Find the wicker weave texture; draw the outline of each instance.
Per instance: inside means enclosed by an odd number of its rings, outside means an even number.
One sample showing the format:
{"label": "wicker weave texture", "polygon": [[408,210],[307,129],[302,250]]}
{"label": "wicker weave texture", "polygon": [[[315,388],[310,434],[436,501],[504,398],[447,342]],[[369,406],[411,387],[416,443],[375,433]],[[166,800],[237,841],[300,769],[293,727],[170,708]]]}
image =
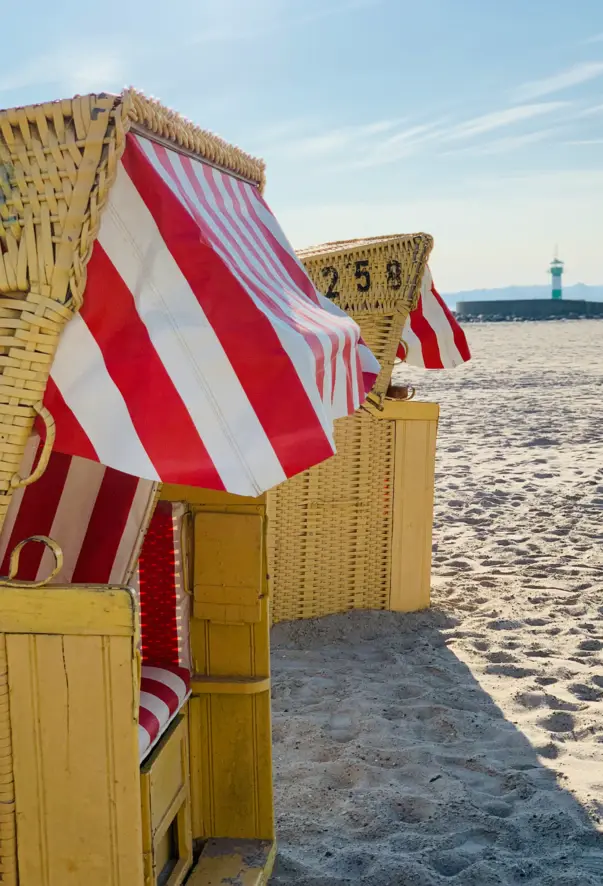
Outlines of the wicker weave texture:
{"label": "wicker weave texture", "polygon": [[338,455],[290,480],[268,494],[268,537],[269,567],[272,589],[272,616],[274,622],[319,616],[352,609],[384,609],[388,607],[390,588],[394,451],[394,422],[376,420],[365,411],[336,422],[335,437]]}
{"label": "wicker weave texture", "polygon": [[433,245],[431,235],[420,233],[329,243],[303,250],[298,253],[316,287],[352,316],[360,325],[364,339],[379,361],[382,367],[373,390],[376,395],[383,395],[388,387],[403,327],[410,311],[416,306],[424,271]]}

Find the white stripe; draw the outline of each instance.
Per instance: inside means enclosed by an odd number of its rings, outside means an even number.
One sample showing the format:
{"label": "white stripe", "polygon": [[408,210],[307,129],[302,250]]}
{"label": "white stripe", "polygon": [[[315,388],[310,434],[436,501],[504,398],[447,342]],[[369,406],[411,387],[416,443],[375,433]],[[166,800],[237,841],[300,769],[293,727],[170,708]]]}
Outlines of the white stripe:
{"label": "white stripe", "polygon": [[436,336],[442,364],[444,368],[454,368],[463,362],[454,340],[453,332],[446,314],[430,289],[423,295],[423,315],[433,330]]}
{"label": "white stripe", "polygon": [[[0,535],[0,563],[3,561],[21,505],[24,496],[28,487],[19,487],[13,493]],[[20,477],[28,477],[31,473],[32,468],[40,441],[40,439],[37,433],[33,433],[28,440],[20,467],[19,471]]]}
{"label": "white stripe", "polygon": [[[360,340],[361,336],[360,329],[354,320],[329,299],[322,295],[313,285],[308,277],[310,283],[320,306],[332,316],[346,320],[345,326],[346,334],[351,343],[351,364],[354,405],[356,409],[360,404],[360,396],[363,392],[361,381],[357,376],[355,353],[355,348],[361,348]],[[307,271],[289,242],[274,216],[266,207],[262,200],[257,195],[254,206],[259,219],[282,249],[288,253],[303,274],[307,277]],[[367,347],[366,352],[371,355],[368,364],[369,368],[373,362],[377,365],[376,375],[381,367]],[[364,369],[362,352],[360,353],[361,365]],[[336,417],[342,417],[344,413],[340,413]],[[339,409],[343,405],[340,400]],[[344,407],[347,409],[347,402]],[[366,370],[372,372],[370,368]]]}
{"label": "white stripe", "polygon": [[[223,257],[231,270],[235,271],[242,284],[259,309],[268,317],[273,327],[284,327],[285,337],[282,342],[285,347],[288,341],[296,342],[300,335],[299,328],[316,336],[322,348],[325,361],[329,362],[332,344],[316,316],[316,308],[290,279],[282,278],[280,287],[274,284],[274,276],[265,271],[253,250],[254,240],[238,218],[233,202],[224,185],[222,174],[207,167],[225,203],[225,209],[218,205],[212,190],[203,173],[203,164],[190,160],[190,165],[205,199],[200,200],[184,168],[181,156],[173,152],[168,152],[169,159],[183,191],[203,220],[211,229],[223,253]],[[248,284],[261,290],[266,299],[285,314],[286,320],[276,316],[270,306],[258,299]],[[235,242],[237,248],[232,248],[216,219],[220,220],[227,233]],[[190,210],[168,178],[167,183],[190,213]],[[288,333],[292,332],[294,337],[290,339]],[[248,280],[247,286],[241,278]]]}
{"label": "white stripe", "polygon": [[144,728],[139,725],[139,759],[141,763],[157,745],[171,724],[176,718],[191,694],[190,690],[180,702],[178,707],[170,716],[166,723],[162,725],[157,735],[154,740],[150,743],[150,735]]}
{"label": "white stripe", "polygon": [[226,487],[241,494],[253,495],[287,479],[275,453],[224,350],[189,285],[166,246],[150,213],[124,169],[120,166],[109,204],[104,214],[99,236],[99,241],[131,293],[135,294],[136,307],[161,361],[183,401],[208,452]]}
{"label": "white stripe", "polygon": [[160,723],[160,732],[171,715],[171,711],[166,703],[155,695],[145,691],[140,691],[140,708],[152,713]]}
{"label": "white stripe", "polygon": [[[180,703],[186,697],[187,689],[185,682],[176,674],[164,668],[152,666],[142,666],[142,679],[147,678],[163,684],[172,690],[177,696]],[[141,707],[147,707],[141,703]],[[144,693],[141,693],[141,698]]]}
{"label": "white stripe", "polygon": [[[64,562],[62,570],[52,582],[56,583],[70,583],[87,533],[90,519],[106,469],[101,464],[80,458],[72,457],[49,535],[63,548]],[[54,563],[53,554],[45,548],[36,579],[40,580],[50,573]]]}
{"label": "white stripe", "polygon": [[[356,368],[353,349],[355,344],[354,328],[345,313],[335,314],[337,321],[325,317],[297,284],[277,257],[257,223],[254,217],[250,215],[243,198],[235,195],[245,190],[253,207],[260,199],[255,188],[242,184],[234,187],[236,204],[225,187],[225,175],[215,170],[209,170],[222,196],[232,224],[231,229],[238,243],[242,237],[260,256],[267,268],[252,260],[264,282],[276,296],[275,301],[280,304],[285,312],[290,313],[294,304],[294,321],[318,338],[323,350],[325,365],[330,366],[335,356],[336,374],[336,386],[333,407],[337,413],[343,407],[346,415],[348,410],[347,393],[347,369],[343,357],[344,350],[349,341],[351,348],[351,366]],[[216,213],[225,214],[215,201],[212,192],[208,190],[204,193]],[[191,162],[202,187],[201,163]],[[330,392],[332,385],[329,379],[324,392]],[[240,217],[243,211],[247,225],[243,224]],[[291,292],[293,300],[281,297]],[[275,279],[280,282],[280,287],[273,284]],[[336,349],[332,337],[336,336],[337,342]]]}
{"label": "white stripe", "polygon": [[[229,224],[227,216],[215,203],[215,198],[201,171],[197,172],[193,163],[193,170],[204,196],[204,201],[200,200],[186,173],[179,155],[168,152],[169,159],[187,200],[166,173],[153,151],[152,162],[167,184],[194,219],[196,211],[212,234],[212,245],[258,309],[266,316],[276,333],[280,343],[293,365],[311,401],[325,433],[330,433],[332,417],[327,413],[316,384],[316,360],[309,344],[302,334],[291,325],[290,311],[280,297],[276,298],[274,294],[253,271],[224,241],[224,235],[214,216],[218,217],[236,240],[239,247],[244,253],[248,253]],[[256,294],[254,288],[261,290],[265,299],[273,304],[277,303],[286,316],[286,320],[276,316],[270,306]],[[318,337],[324,356],[325,347]],[[324,391],[330,391],[330,382]],[[331,366],[326,358],[326,368]],[[214,209],[214,215],[207,207]]]}
{"label": "white stripe", "polygon": [[141,139],[140,143],[155,170],[176,196],[191,216],[195,217],[188,203],[192,204],[212,233],[212,246],[260,311],[266,315],[274,328],[283,349],[291,361],[312,403],[315,412],[328,439],[333,446],[332,429],[332,416],[326,412],[315,381],[315,359],[309,345],[301,334],[297,333],[285,322],[273,317],[263,303],[250,289],[229,251],[224,248],[222,241],[222,234],[213,220],[198,199],[177,155],[172,156],[173,152],[168,152],[169,158],[183,190],[187,196],[187,201],[184,200],[181,192],[159,161],[153,147],[146,144],[147,140]]}
{"label": "white stripe", "polygon": [[52,366],[51,375],[66,403],[74,414],[93,447],[99,460],[103,464],[136,476],[156,481],[160,479],[141,442],[134,427],[123,397],[108,373],[101,350],[86,325],[80,314],[76,314],[64,328]]}
{"label": "white stripe", "polygon": [[422,368],[425,368],[421,343],[411,326],[411,321],[409,316],[403,329],[401,338],[407,347],[407,354],[404,363]]}
{"label": "white stripe", "polygon": [[360,342],[359,347],[361,362],[362,371],[369,374],[377,375],[379,374],[381,367],[375,356],[365,344],[361,343]]}
{"label": "white stripe", "polygon": [[118,547],[109,578],[109,583],[122,584],[127,580],[127,574],[133,560],[134,549],[141,543],[146,530],[145,519],[149,514],[149,500],[155,496],[156,484],[145,480],[139,480],[130,509]]}
{"label": "white stripe", "polygon": [[146,752],[149,748],[151,743],[151,737],[147,730],[143,726],[139,724],[138,727],[138,737],[139,759],[142,763],[142,759]]}

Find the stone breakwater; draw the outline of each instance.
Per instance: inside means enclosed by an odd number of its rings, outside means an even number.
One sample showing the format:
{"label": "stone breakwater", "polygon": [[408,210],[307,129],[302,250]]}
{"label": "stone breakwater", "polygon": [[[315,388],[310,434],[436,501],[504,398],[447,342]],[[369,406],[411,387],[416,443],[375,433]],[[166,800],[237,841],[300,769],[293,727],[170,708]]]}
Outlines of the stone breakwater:
{"label": "stone breakwater", "polygon": [[458,302],[455,311],[457,319],[463,322],[485,322],[534,321],[568,319],[603,319],[603,302],[596,302],[581,300],[557,300],[535,299],[531,300],[521,300]]}

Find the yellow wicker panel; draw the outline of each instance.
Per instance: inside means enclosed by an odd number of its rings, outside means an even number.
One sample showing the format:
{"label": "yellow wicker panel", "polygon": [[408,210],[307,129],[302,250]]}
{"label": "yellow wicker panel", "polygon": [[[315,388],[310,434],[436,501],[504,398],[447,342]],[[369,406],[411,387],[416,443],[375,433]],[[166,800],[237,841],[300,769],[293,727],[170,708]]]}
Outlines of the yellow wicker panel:
{"label": "yellow wicker panel", "polygon": [[329,243],[303,250],[298,253],[316,287],[352,316],[360,325],[364,339],[379,361],[382,367],[373,390],[375,395],[382,396],[388,387],[403,327],[409,312],[416,306],[423,274],[434,242],[430,234],[408,234]]}
{"label": "yellow wicker panel", "polygon": [[273,621],[314,617],[351,609],[384,609],[388,607],[390,588],[394,451],[394,423],[375,419],[366,412],[358,412],[355,416],[337,421],[335,436],[338,453],[336,457],[297,476],[268,494],[268,524],[269,570],[273,594],[272,611]]}

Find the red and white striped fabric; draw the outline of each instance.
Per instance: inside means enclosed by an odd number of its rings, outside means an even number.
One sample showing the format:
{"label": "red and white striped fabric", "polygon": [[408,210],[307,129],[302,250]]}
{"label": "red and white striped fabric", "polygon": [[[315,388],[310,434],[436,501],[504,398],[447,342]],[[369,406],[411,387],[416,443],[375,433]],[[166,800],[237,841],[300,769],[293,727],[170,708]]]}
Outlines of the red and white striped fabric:
{"label": "red and white striped fabric", "polygon": [[145,663],[158,666],[191,668],[190,641],[190,595],[184,585],[184,572],[189,566],[184,562],[181,542],[182,524],[185,508],[184,504],[159,501],[156,506],[141,549],[136,571],[131,583],[137,594],[140,607],[142,656]]}
{"label": "red and white striped fabric", "polygon": [[[46,470],[40,479],[30,486],[15,490],[0,536],[0,574],[7,575],[10,553],[16,544],[31,535],[46,535],[55,540],[63,550],[65,564],[52,583],[124,583],[138,553],[156,486],[153,482],[136,478],[89,460],[53,452]],[[54,565],[52,554],[41,544],[29,544],[21,552],[18,578],[25,580],[40,580],[48,576]],[[39,436],[31,435],[21,467],[22,476],[28,476],[40,447]]]}
{"label": "red and white striped fabric", "polygon": [[190,694],[190,675],[187,669],[173,667],[169,668],[149,666],[142,666],[138,733],[139,749],[139,757],[141,762],[150,752],[184,704]]}
{"label": "red and white striped fabric", "polygon": [[136,134],[129,134],[90,262],[83,308],[66,326],[55,357],[44,402],[57,422],[56,448],[68,454],[82,456],[145,479],[215,488],[245,495],[256,495],[334,454],[333,419],[354,412],[370,390],[379,368],[374,356],[361,344],[359,327],[348,316],[325,306],[256,187]]}
{"label": "red and white striped fabric", "polygon": [[420,297],[416,309],[410,313],[402,332],[402,339],[398,348],[397,357],[408,364],[427,369],[449,369],[454,368],[469,360],[471,356],[465,334],[444,301],[435,288],[429,268],[427,268],[423,277]]}

